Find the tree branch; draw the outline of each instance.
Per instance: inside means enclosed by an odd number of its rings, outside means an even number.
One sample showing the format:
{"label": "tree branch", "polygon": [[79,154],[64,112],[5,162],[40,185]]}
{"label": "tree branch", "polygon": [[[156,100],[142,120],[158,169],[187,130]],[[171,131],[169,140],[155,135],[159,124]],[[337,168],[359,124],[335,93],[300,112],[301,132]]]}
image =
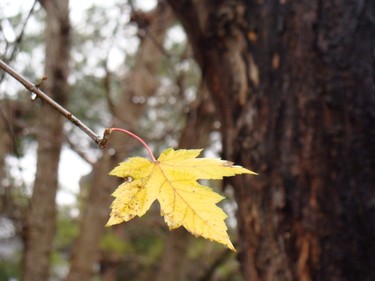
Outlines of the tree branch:
{"label": "tree branch", "polygon": [[103,138],[96,134],[79,119],[70,112],[63,107],[38,88],[37,85],[32,84],[32,83],[19,74],[4,62],[5,61],[0,60],[0,68],[9,74],[18,81],[28,90],[33,93],[39,98],[48,104],[76,126],[84,132],[96,143],[103,149],[107,141],[106,137],[108,133],[106,129],[103,135]]}
{"label": "tree branch", "polygon": [[74,151],[78,156],[80,156],[82,160],[83,160],[91,166],[95,164],[95,162],[89,159],[89,158],[74,142],[70,139],[69,138],[67,134],[65,137],[65,141],[68,145],[70,149]]}
{"label": "tree branch", "polygon": [[[5,50],[3,59],[8,63],[12,61],[20,48],[23,38],[26,27],[30,19],[34,12],[36,4],[39,1],[35,0],[23,24],[20,32],[16,38],[14,42],[14,47],[9,57],[10,58],[5,58],[5,54],[7,53],[8,45],[9,45],[7,40],[6,44],[7,44],[6,50]],[[0,82],[3,81],[4,77],[4,73],[0,75]]]}
{"label": "tree branch", "polygon": [[214,273],[219,267],[221,265],[229,258],[232,253],[229,249],[225,249],[222,253],[219,254],[210,266],[206,269],[204,274],[198,279],[196,280],[200,281],[211,280]]}

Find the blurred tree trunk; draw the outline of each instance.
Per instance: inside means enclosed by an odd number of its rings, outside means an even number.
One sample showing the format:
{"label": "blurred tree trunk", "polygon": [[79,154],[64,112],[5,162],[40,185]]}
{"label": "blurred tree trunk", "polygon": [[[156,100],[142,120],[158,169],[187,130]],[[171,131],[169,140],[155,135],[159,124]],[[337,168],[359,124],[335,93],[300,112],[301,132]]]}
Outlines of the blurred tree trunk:
{"label": "blurred tree trunk", "polygon": [[[8,117],[4,110],[5,108],[3,100],[0,105],[1,106],[0,111],[0,128],[1,132],[3,132],[0,136],[0,176],[1,178],[5,178],[5,159],[12,149],[11,150],[12,138],[12,132],[9,130],[10,126],[10,121],[8,121]],[[9,118],[13,118],[13,113],[11,109],[6,113],[10,112],[11,117]],[[3,188],[3,183],[1,183],[1,189],[2,191],[6,189],[5,186]]]}
{"label": "blurred tree trunk", "polygon": [[221,122],[225,158],[258,171],[260,175],[255,177],[239,176],[227,181],[233,185],[238,205],[239,256],[245,280],[328,280],[375,280],[375,210],[374,143],[375,74],[374,65],[375,12],[373,1],[338,0],[334,2],[313,0],[293,1],[218,1],[168,0],[186,30],[211,93]]}
{"label": "blurred tree trunk", "polygon": [[[5,160],[6,156],[10,154],[12,150],[12,138],[13,134],[11,125],[15,125],[9,120],[14,120],[14,111],[12,107],[8,104],[2,100],[0,104],[0,131],[2,132],[0,135],[0,179],[7,179],[7,174],[5,164]],[[9,215],[9,211],[11,211],[9,207],[13,207],[13,206],[10,194],[10,188],[11,186],[10,181],[0,180],[0,214],[5,215],[3,214]]]}
{"label": "blurred tree trunk", "polygon": [[[16,137],[21,129],[17,123],[18,119],[21,115],[24,110],[21,103],[17,101],[13,101],[4,99],[0,101],[0,131],[3,132],[0,136],[0,178],[2,179],[6,178],[5,160],[6,156],[13,153],[17,155],[17,148],[15,145]],[[6,183],[0,182],[0,192],[2,193],[6,191],[7,187]]]}
{"label": "blurred tree trunk", "polygon": [[[27,225],[25,233],[25,250],[23,274],[23,280],[38,281],[48,280],[50,261],[50,256],[55,227],[55,215],[56,211],[55,200],[58,184],[58,166],[60,153],[63,137],[63,117],[49,106],[46,104],[41,104],[37,139],[38,141],[37,168],[32,197],[30,203],[27,220]],[[68,14],[68,0],[46,0],[42,2],[46,12],[46,19],[45,38],[46,44],[45,67],[45,73],[48,78],[43,84],[43,90],[47,93],[55,100],[62,105],[66,103],[68,92],[68,86],[67,82],[68,72],[70,37],[70,26]]]}
{"label": "blurred tree trunk", "polygon": [[30,114],[30,108],[23,103],[18,101],[5,99],[0,101],[0,131],[3,132],[0,136],[0,179],[2,179],[0,182],[0,214],[12,220],[17,233],[21,233],[25,226],[25,220],[26,208],[17,203],[14,197],[14,191],[16,187],[11,179],[10,173],[6,166],[6,156],[13,155],[20,158],[19,143],[24,127],[24,121],[27,114]]}
{"label": "blurred tree trunk", "polygon": [[[108,176],[108,172],[114,168],[119,162],[124,160],[132,150],[140,144],[129,137],[114,132],[110,138],[108,148],[103,151],[103,155],[93,167],[93,180],[85,210],[81,219],[79,236],[74,247],[71,266],[67,281],[89,281],[94,272],[94,266],[99,260],[99,244],[104,231],[104,227],[109,217],[109,208],[113,198],[111,194],[120,183],[119,179]],[[157,74],[160,70],[162,53],[160,47],[163,43],[166,30],[172,23],[174,19],[170,9],[166,4],[159,4],[154,10],[146,14],[140,13],[134,14],[132,19],[146,31],[146,35],[142,38],[134,67],[124,80],[122,98],[121,102],[117,105],[112,104],[113,108],[113,120],[112,127],[122,127],[142,135],[139,131],[139,120],[146,108],[148,98],[154,95],[158,86]],[[106,273],[108,278],[113,278]],[[115,272],[111,266],[111,272]],[[144,102],[135,102],[141,100]]]}

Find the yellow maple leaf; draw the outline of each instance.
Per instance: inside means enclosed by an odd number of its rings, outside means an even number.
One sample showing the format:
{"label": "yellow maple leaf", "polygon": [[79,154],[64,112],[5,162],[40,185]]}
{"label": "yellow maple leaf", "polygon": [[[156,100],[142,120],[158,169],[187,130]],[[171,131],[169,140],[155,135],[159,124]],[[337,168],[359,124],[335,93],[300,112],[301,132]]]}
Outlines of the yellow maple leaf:
{"label": "yellow maple leaf", "polygon": [[112,193],[115,198],[112,204],[110,218],[106,226],[117,224],[145,214],[155,200],[160,201],[161,213],[170,229],[174,229],[182,226],[195,235],[224,244],[230,249],[235,251],[227,233],[227,227],[224,221],[227,216],[223,210],[216,205],[224,198],[207,187],[198,183],[197,179],[221,179],[225,176],[233,176],[237,174],[255,174],[254,172],[221,159],[197,158],[202,150],[180,150],[166,149],[155,162],[141,157],[133,157],[121,163],[109,173],[127,180]]}

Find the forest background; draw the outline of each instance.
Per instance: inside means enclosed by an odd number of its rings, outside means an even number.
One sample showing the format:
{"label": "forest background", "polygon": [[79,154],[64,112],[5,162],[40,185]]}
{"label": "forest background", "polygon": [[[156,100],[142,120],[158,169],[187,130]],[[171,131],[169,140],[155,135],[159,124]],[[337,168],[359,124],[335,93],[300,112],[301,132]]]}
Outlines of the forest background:
{"label": "forest background", "polygon": [[160,217],[157,205],[146,216],[115,227],[105,228],[113,191],[120,182],[107,174],[119,162],[131,156],[146,156],[144,149],[128,137],[113,135],[103,151],[77,128],[28,92],[4,72],[0,72],[0,169],[0,280],[104,280],[234,280],[375,280],[375,184],[374,180],[375,116],[375,7],[372,1],[338,0],[333,5],[319,1],[118,1],[91,1],[41,0],[37,1],[2,1],[0,12],[0,58],[35,83],[45,74],[48,78],[40,87],[99,134],[107,127],[123,127],[145,138],[156,155],[166,147],[205,148],[206,157],[219,156],[258,172],[258,177],[242,176],[221,182],[210,182],[210,186],[228,198],[220,204],[228,214],[229,233],[239,253],[234,253],[213,242],[193,237],[181,229],[170,232]]}
{"label": "forest background", "polygon": [[[122,1],[105,2],[71,3],[70,16],[72,22],[69,70],[69,99],[64,105],[100,135],[116,116],[111,110],[118,105],[123,93],[121,87],[130,93],[124,108],[117,108],[126,119],[120,123],[123,127],[132,129],[146,139],[156,154],[167,147],[177,147],[185,122],[186,115],[198,100],[196,92],[201,86],[199,69],[191,58],[191,52],[186,44],[186,36],[169,11],[159,11],[153,15],[151,11],[156,7],[156,1],[149,1],[146,5],[140,1],[131,5]],[[21,277],[27,207],[30,202],[36,169],[37,149],[36,132],[39,126],[41,100],[32,101],[30,94],[2,73],[2,106],[5,124],[11,130],[6,137],[9,149],[4,156],[2,166],[5,177],[2,188],[3,194],[1,280],[9,280]],[[87,195],[92,179],[92,166],[102,157],[100,148],[69,122],[65,122],[58,172],[58,190],[56,195],[57,222],[50,263],[52,280],[62,280],[67,275],[73,242],[79,233],[78,222],[87,200]],[[121,227],[115,230],[107,229],[100,240],[94,273],[96,279],[109,280],[116,274],[121,281],[125,277],[131,280],[148,280],[159,271],[160,264],[169,231],[160,218],[159,212],[156,207],[151,214],[133,223],[132,232],[122,233]],[[46,15],[44,8],[39,4],[11,1],[4,4],[2,19],[3,27],[2,58],[33,82],[44,75],[46,36],[44,30]],[[222,247],[198,240],[185,255],[189,255],[192,268],[186,267],[186,272],[194,279],[221,265],[226,272],[218,275],[239,275],[238,266],[230,253]],[[117,147],[110,143],[107,154],[111,155],[118,149],[124,157],[136,156],[146,156],[145,151],[127,137],[119,137]],[[214,157],[220,149],[219,135],[207,127],[206,142],[193,147],[207,147],[207,153]],[[105,213],[109,212],[110,194],[118,184],[107,175],[111,166],[100,172],[103,182],[108,181]],[[234,224],[233,203],[228,203],[228,208]],[[115,274],[126,262],[128,269],[121,273]],[[183,233],[183,243],[193,240]],[[156,27],[145,21],[148,16],[153,20]],[[215,258],[209,258],[215,251],[220,255]],[[49,135],[47,141],[52,143],[54,136]],[[213,265],[218,257],[224,261]],[[53,225],[45,225],[46,229],[54,229]],[[16,129],[18,122],[25,123]],[[21,116],[11,116],[18,111]],[[206,259],[208,263],[202,263],[201,258]],[[86,231],[95,232],[95,227]],[[111,161],[114,168],[117,163]],[[104,223],[100,227],[104,232]],[[22,33],[22,38],[16,38]]]}

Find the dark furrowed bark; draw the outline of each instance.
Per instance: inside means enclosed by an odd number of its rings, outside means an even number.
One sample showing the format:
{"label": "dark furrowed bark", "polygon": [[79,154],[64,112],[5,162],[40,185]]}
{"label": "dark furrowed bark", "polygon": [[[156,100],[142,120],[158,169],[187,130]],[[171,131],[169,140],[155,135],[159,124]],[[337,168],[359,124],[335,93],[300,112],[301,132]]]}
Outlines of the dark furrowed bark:
{"label": "dark furrowed bark", "polygon": [[239,255],[245,280],[373,280],[375,263],[373,242],[375,230],[373,201],[374,197],[374,132],[371,125],[374,121],[374,59],[373,55],[375,26],[372,21],[370,1],[336,1],[335,5],[321,1],[303,1],[295,4],[282,1],[268,1],[260,3],[240,1],[177,1],[169,0],[170,4],[186,29],[216,106],[222,126],[224,157],[261,173],[255,177],[236,177],[232,180],[238,204],[238,223],[241,240]]}

